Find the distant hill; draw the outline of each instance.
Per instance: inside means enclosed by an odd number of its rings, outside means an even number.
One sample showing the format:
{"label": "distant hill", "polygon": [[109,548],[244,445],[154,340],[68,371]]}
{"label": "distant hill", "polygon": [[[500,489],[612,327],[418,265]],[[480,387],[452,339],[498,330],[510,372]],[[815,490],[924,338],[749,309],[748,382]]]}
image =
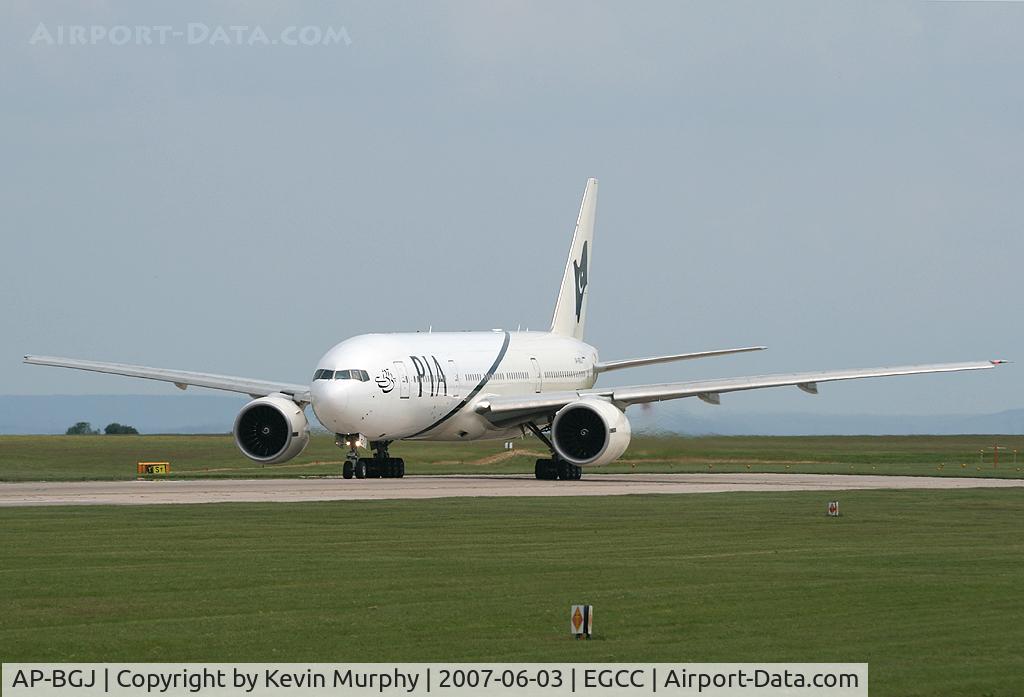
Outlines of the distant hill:
{"label": "distant hill", "polygon": [[[635,431],[664,432],[692,435],[830,435],[995,434],[1024,435],[1024,408],[992,414],[923,416],[919,415],[827,415],[808,413],[752,413],[702,406],[696,409],[681,403],[665,403],[648,410],[634,407],[628,412]],[[88,421],[97,429],[114,422],[135,426],[141,433],[225,433],[231,430],[236,414],[248,398],[244,396],[200,394],[196,395],[94,395],[0,396],[0,434],[60,434],[77,421]],[[311,412],[306,410],[312,426],[321,429]]]}

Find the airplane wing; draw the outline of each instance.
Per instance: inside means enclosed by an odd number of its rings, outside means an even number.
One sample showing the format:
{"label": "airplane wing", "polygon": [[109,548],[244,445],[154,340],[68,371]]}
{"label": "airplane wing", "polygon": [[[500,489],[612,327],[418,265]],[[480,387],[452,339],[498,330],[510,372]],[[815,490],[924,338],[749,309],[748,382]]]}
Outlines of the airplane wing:
{"label": "airplane wing", "polygon": [[110,363],[58,357],[25,355],[23,362],[28,364],[60,367],[141,378],[173,383],[182,390],[189,386],[194,386],[247,394],[255,398],[275,393],[284,393],[300,404],[310,403],[309,386],[258,380],[248,378],[150,367],[116,363]]}
{"label": "airplane wing", "polygon": [[539,394],[526,397],[485,397],[474,408],[497,426],[523,422],[529,419],[552,414],[565,405],[582,397],[596,397],[609,400],[624,408],[630,405],[696,396],[711,404],[719,404],[721,393],[786,386],[796,386],[808,393],[817,394],[817,383],[866,378],[990,369],[1007,361],[992,360],[986,361],[811,372],[728,378],[635,386],[602,388]]}
{"label": "airplane wing", "polygon": [[750,347],[717,350],[680,354],[634,359],[600,362],[594,364],[594,370],[598,373],[633,367],[652,365],[668,362],[704,358],[747,352],[765,350],[766,346],[754,346]]}

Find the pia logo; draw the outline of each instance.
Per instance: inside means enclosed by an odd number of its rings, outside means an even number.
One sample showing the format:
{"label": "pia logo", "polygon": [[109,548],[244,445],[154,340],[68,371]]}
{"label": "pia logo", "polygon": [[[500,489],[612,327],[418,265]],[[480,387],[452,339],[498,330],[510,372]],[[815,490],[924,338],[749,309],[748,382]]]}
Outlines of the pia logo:
{"label": "pia logo", "polygon": [[577,322],[578,324],[580,319],[584,295],[588,282],[588,242],[584,241],[579,262],[573,261],[575,284],[575,298],[576,302],[575,307]]}
{"label": "pia logo", "polygon": [[384,394],[391,392],[395,386],[395,379],[390,369],[383,369],[381,373],[375,378],[375,382]]}

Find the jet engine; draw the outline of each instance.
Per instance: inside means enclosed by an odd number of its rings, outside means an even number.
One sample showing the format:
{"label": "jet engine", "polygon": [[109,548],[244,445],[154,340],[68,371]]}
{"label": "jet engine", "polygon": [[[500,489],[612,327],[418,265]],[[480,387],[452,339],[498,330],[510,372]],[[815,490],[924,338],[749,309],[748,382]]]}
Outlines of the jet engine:
{"label": "jet engine", "polygon": [[292,399],[280,394],[273,394],[252,401],[245,405],[236,418],[233,428],[233,434],[238,448],[250,459],[266,464],[284,462],[300,454],[309,442],[309,426],[304,411]]}
{"label": "jet engine", "polygon": [[624,413],[612,403],[598,398],[583,398],[568,404],[556,413],[552,426],[552,444],[561,458],[575,465],[601,465],[610,463],[620,457],[629,445],[631,434],[631,427]]}

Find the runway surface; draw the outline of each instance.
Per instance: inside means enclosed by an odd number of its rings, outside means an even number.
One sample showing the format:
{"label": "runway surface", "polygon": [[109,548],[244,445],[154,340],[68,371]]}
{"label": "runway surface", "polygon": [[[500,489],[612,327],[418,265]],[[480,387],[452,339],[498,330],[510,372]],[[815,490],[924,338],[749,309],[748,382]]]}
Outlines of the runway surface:
{"label": "runway surface", "polygon": [[972,478],[848,475],[742,473],[738,474],[636,474],[584,475],[583,480],[574,482],[539,481],[528,475],[491,475],[411,476],[400,479],[344,480],[340,478],[265,479],[253,480],[161,480],[98,482],[34,482],[0,483],[0,506],[193,504],[235,502],[278,502],[419,499],[458,497],[591,496],[640,494],[683,494],[740,491],[831,491],[877,489],[944,489],[1024,487],[1024,480]]}

